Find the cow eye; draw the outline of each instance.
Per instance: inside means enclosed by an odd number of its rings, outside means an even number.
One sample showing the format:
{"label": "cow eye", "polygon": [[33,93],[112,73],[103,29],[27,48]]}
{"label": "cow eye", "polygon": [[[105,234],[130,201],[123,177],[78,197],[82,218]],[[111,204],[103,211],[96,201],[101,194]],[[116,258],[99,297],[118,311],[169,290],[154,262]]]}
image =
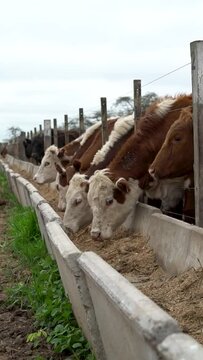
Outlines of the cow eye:
{"label": "cow eye", "polygon": [[181,141],[181,137],[178,135],[176,135],[174,139],[177,143],[178,142]]}
{"label": "cow eye", "polygon": [[45,162],[44,166],[45,164],[45,167],[50,165],[50,163],[49,162]]}
{"label": "cow eye", "polygon": [[113,199],[112,198],[110,199],[106,199],[106,205],[108,206],[112,204],[113,203]]}
{"label": "cow eye", "polygon": [[76,206],[82,202],[82,199],[80,198],[78,198],[74,200],[74,205]]}

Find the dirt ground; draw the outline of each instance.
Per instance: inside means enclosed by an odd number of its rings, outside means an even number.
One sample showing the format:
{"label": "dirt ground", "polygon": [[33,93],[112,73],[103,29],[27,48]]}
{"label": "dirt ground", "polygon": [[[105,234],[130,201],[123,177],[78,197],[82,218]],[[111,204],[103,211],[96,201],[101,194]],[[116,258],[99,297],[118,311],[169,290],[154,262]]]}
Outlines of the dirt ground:
{"label": "dirt ground", "polygon": [[[71,239],[81,251],[86,251],[91,250],[98,254],[107,262],[145,294],[149,297],[174,318],[177,320],[183,332],[192,336],[198,341],[203,344],[203,269],[200,265],[200,270],[194,270],[193,268],[178,276],[170,276],[163,271],[157,263],[155,254],[148,244],[148,240],[139,234],[134,234],[130,236],[123,234],[117,234],[114,238],[109,241],[101,242],[95,242],[90,237],[88,227],[82,230]],[[41,194],[62,217],[64,215],[57,210],[57,199],[56,192],[52,190],[46,185],[37,185],[27,173],[21,171],[21,174],[29,180],[37,188]]]}
{"label": "dirt ground", "polygon": [[[11,307],[6,302],[7,297],[6,293],[6,289],[10,287],[15,283],[19,282],[25,275],[19,266],[17,260],[5,246],[5,232],[7,220],[7,210],[9,203],[8,204],[0,206],[0,360],[20,360],[59,359],[64,359],[64,356],[56,355],[46,343],[42,343],[38,348],[34,348],[31,343],[26,342],[27,335],[37,330],[34,327],[34,320],[31,311]],[[0,189],[1,198],[3,197]]]}

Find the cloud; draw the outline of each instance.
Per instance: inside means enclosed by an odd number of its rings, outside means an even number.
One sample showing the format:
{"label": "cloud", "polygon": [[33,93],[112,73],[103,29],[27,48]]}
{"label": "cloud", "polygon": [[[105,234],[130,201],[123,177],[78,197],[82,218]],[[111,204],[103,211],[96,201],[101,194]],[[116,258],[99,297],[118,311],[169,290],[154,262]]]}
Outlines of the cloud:
{"label": "cloud", "polygon": [[[120,96],[132,95],[133,79],[141,79],[144,85],[164,74],[190,61],[190,42],[199,39],[202,34],[202,19],[203,5],[200,0],[186,4],[183,0],[167,2],[159,0],[141,2],[134,0],[121,1],[81,0],[70,1],[64,0],[42,0],[19,1],[7,0],[2,7],[0,15],[0,49],[1,53],[0,62],[0,116],[1,126],[0,141],[4,138],[7,128],[15,124],[27,132],[42,123],[44,118],[52,118],[56,117],[63,122],[63,114],[67,113],[71,116],[77,116],[79,107],[83,107],[86,113],[100,108],[100,97],[106,96],[108,107]],[[160,95],[191,91],[191,74],[190,65],[176,72],[147,86],[143,86],[143,94],[149,91],[154,91]]]}

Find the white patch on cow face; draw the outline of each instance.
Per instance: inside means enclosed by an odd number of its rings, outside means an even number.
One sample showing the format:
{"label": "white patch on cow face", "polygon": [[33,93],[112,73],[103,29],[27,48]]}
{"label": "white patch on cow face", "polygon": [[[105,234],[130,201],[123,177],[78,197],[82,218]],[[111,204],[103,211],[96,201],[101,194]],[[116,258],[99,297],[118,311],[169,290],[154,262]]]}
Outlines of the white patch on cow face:
{"label": "white patch on cow face", "polygon": [[162,210],[169,210],[175,207],[180,202],[183,197],[184,191],[184,177],[180,177],[178,178],[166,179],[162,179],[158,181],[156,180],[154,183],[154,187],[152,181],[151,185],[150,189],[146,191],[146,193],[149,198],[156,199],[161,199],[162,201]]}
{"label": "white patch on cow face", "polygon": [[142,192],[138,185],[138,181],[136,180],[129,179],[128,184],[130,191],[125,193],[125,200],[123,203],[119,203],[114,197],[114,190],[117,189],[116,185],[112,182],[106,174],[106,170],[102,170],[97,172],[90,178],[90,182],[88,194],[88,201],[92,210],[93,216],[92,226],[91,230],[91,234],[93,238],[98,238],[100,235],[102,239],[106,239],[110,238],[115,230],[122,224],[123,224],[129,215],[134,212],[136,203],[139,197]]}
{"label": "white patch on cow face", "polygon": [[68,190],[66,194],[66,208],[64,216],[63,223],[65,227],[71,230],[75,233],[85,226],[91,223],[92,218],[92,214],[91,209],[87,200],[87,193],[88,181],[84,175],[79,174],[75,174],[72,178],[69,185]]}
{"label": "white patch on cow face", "polygon": [[57,172],[55,167],[55,163],[59,163],[60,165],[60,162],[57,156],[58,152],[58,148],[56,146],[52,145],[51,145],[46,151],[44,156],[42,160],[38,170],[33,179],[39,184],[50,183],[54,181],[55,181]]}

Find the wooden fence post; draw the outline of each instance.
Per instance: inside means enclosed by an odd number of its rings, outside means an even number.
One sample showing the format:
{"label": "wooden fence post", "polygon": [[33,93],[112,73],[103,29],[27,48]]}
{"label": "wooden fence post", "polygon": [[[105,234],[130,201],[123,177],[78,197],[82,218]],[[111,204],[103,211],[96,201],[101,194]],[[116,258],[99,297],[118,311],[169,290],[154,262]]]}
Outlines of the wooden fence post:
{"label": "wooden fence post", "polygon": [[135,131],[136,129],[137,122],[138,122],[141,115],[141,80],[133,80],[133,90],[134,108],[134,127]]}
{"label": "wooden fence post", "polygon": [[68,116],[66,113],[64,116],[64,123],[65,137],[65,144],[69,143],[69,138],[68,123]]}
{"label": "wooden fence post", "polygon": [[35,126],[34,128],[34,136],[38,135],[37,134],[37,130]]}
{"label": "wooden fence post", "polygon": [[31,129],[30,134],[30,139],[34,138],[33,137],[33,131]]}
{"label": "wooden fence post", "polygon": [[108,135],[107,122],[107,106],[106,99],[105,97],[101,97],[101,111],[102,127],[102,144],[104,145],[108,139]]}
{"label": "wooden fence post", "polygon": [[42,125],[40,123],[39,128],[39,133],[42,134]]}
{"label": "wooden fence post", "polygon": [[84,125],[84,119],[83,108],[79,108],[79,122],[80,136],[83,132],[84,133],[85,130]]}
{"label": "wooden fence post", "polygon": [[58,148],[58,140],[57,125],[57,119],[54,118],[53,121],[53,131],[54,143]]}
{"label": "wooden fence post", "polygon": [[191,56],[192,83],[193,109],[193,119],[194,153],[194,173],[195,195],[195,221],[197,226],[203,227],[203,141],[202,143],[203,135],[203,41],[195,41],[190,44]]}
{"label": "wooden fence post", "polygon": [[44,120],[44,152],[51,144],[51,120]]}

